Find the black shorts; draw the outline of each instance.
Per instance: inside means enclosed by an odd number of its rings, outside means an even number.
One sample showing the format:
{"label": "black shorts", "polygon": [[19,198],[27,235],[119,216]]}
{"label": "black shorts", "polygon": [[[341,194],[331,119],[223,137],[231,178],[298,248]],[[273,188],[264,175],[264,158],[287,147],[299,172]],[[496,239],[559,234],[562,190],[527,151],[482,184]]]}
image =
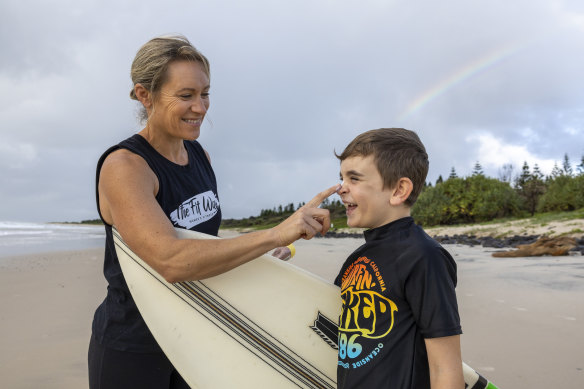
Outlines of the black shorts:
{"label": "black shorts", "polygon": [[141,353],[121,351],[108,348],[99,344],[92,335],[88,353],[89,389],[126,389],[130,388],[151,389],[191,389],[172,365],[164,353]]}

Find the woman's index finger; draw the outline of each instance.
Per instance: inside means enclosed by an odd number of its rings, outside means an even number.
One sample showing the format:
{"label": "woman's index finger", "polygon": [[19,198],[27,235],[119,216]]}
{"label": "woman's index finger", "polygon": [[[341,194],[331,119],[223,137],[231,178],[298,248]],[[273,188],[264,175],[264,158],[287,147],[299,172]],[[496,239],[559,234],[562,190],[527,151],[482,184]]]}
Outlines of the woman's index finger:
{"label": "woman's index finger", "polygon": [[337,184],[323,191],[318,194],[306,204],[306,206],[311,207],[317,207],[327,198],[338,191],[341,185]]}

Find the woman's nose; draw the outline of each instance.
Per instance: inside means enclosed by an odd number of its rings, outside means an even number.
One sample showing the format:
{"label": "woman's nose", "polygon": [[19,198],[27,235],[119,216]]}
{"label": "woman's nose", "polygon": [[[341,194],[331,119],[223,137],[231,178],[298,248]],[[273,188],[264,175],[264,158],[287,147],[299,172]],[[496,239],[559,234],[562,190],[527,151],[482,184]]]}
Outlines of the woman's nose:
{"label": "woman's nose", "polygon": [[195,100],[192,105],[191,108],[193,112],[202,113],[206,113],[207,109],[207,107],[203,98],[200,97],[196,99]]}

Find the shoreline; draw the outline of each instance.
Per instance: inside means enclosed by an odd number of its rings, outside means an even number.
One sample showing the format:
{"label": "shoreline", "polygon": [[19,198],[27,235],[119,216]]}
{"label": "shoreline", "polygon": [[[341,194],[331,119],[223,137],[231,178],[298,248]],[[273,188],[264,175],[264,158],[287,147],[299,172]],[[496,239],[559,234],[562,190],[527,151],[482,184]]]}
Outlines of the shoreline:
{"label": "shoreline", "polygon": [[[431,236],[464,236],[481,238],[492,237],[490,238],[502,239],[514,236],[541,236],[554,237],[565,236],[577,238],[584,237],[584,218],[564,220],[540,221],[533,218],[529,218],[502,222],[493,222],[477,224],[449,225],[423,227],[426,232]],[[327,233],[327,237],[361,237],[364,230],[363,228],[333,228]],[[222,228],[223,231],[233,231],[239,233],[244,233],[256,231],[254,228]]]}
{"label": "shoreline", "polygon": [[[574,238],[574,248],[570,250],[570,255],[584,255],[584,219],[557,220],[545,223],[536,223],[531,219],[522,219],[513,221],[496,223],[444,226],[424,228],[427,234],[442,244],[458,244],[472,247],[479,246],[486,248],[505,249],[513,249],[519,246],[532,244],[543,238]],[[357,228],[331,229],[325,236],[316,235],[314,239],[343,239],[348,238],[363,239],[363,229]],[[233,228],[220,230],[225,234],[240,234],[255,231],[249,228]]]}

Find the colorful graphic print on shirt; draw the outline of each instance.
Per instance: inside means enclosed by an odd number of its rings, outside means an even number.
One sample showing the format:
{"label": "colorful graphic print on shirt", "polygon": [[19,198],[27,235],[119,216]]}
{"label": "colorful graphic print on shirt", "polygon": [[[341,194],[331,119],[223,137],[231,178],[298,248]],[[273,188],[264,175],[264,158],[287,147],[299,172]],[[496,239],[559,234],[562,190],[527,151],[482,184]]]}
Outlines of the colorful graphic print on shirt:
{"label": "colorful graphic print on shirt", "polygon": [[381,339],[389,334],[394,324],[394,313],[398,310],[397,305],[382,294],[390,287],[385,282],[375,262],[364,256],[354,261],[345,271],[342,276],[341,293],[343,307],[339,325],[339,356],[338,365],[344,368],[358,368],[368,363],[378,355],[383,347],[383,341],[376,342],[375,339]]}
{"label": "colorful graphic print on shirt", "polygon": [[170,214],[170,218],[175,225],[188,229],[189,229],[210,219],[217,214],[220,206],[219,201],[215,193],[211,190],[198,194],[185,201],[174,211]]}

